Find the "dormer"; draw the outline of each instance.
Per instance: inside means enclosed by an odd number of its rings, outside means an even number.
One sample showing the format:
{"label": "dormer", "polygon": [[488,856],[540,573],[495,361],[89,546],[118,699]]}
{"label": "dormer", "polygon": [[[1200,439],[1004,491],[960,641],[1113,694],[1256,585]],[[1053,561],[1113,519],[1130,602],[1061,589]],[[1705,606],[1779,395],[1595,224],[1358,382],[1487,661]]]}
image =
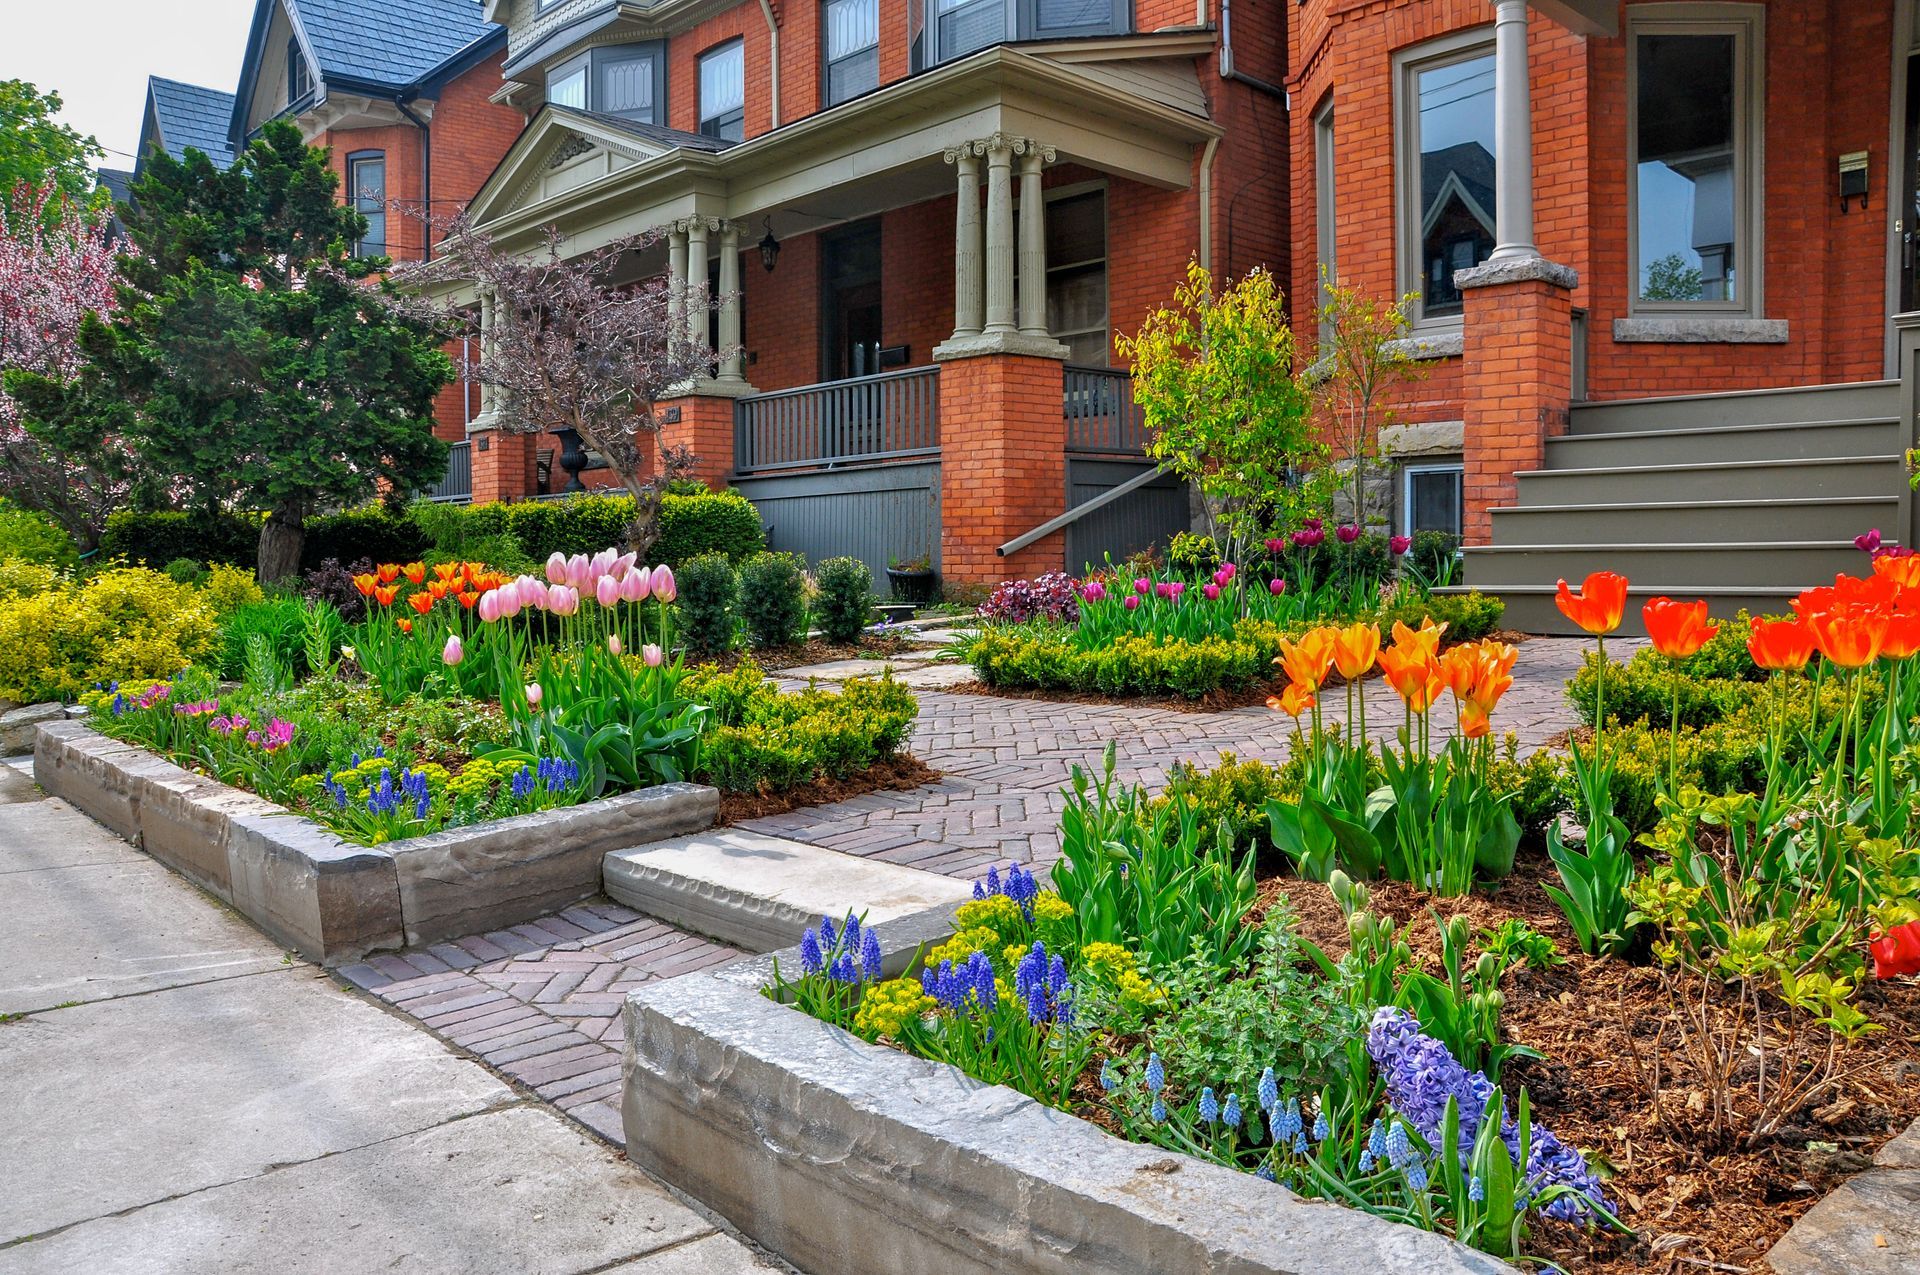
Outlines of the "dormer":
{"label": "dormer", "polygon": [[503,71],[506,84],[496,98],[532,114],[543,102],[663,127],[667,121],[667,38],[713,15],[737,7],[742,0],[550,0],[488,0],[482,13],[509,28],[508,55]]}

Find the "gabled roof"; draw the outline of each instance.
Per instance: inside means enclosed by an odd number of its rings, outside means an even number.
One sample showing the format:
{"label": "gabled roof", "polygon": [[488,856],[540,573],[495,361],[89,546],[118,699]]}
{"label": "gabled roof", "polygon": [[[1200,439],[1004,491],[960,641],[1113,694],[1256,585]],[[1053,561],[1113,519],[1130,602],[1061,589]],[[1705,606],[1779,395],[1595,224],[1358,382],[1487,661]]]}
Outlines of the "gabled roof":
{"label": "gabled roof", "polygon": [[737,144],[731,141],[691,132],[634,120],[619,115],[550,104],[548,109],[562,116],[594,121],[604,127],[665,148],[679,148],[716,153]]}
{"label": "gabled roof", "polygon": [[108,168],[100,168],[95,174],[98,187],[106,191],[115,204],[122,204],[129,201],[131,185],[135,179],[133,171]]}
{"label": "gabled roof", "polygon": [[468,207],[476,221],[487,221],[523,203],[540,199],[549,174],[583,155],[598,153],[599,174],[676,153],[711,156],[733,148],[735,143],[667,127],[634,121],[623,117],[546,103],[512,144]]}
{"label": "gabled roof", "polygon": [[[235,102],[232,94],[155,76],[148,79],[148,112],[139,151],[143,158],[149,146],[159,144],[176,160],[183,159],[189,147],[205,152],[217,167],[225,168],[233,163],[234,151],[229,138],[229,126]],[[147,127],[157,128],[157,136],[148,135]]]}

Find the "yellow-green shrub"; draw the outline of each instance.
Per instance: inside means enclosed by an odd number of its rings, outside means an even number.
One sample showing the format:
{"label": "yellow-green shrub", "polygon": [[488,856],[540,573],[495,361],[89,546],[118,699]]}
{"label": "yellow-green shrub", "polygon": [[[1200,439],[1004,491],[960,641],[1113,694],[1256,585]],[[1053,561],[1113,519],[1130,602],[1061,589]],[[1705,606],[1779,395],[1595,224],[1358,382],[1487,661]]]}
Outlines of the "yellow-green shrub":
{"label": "yellow-green shrub", "polygon": [[[10,563],[0,570],[0,697],[28,701],[50,698],[71,699],[97,681],[169,677],[213,648],[216,634],[216,615],[199,590],[142,567],[107,570],[80,584],[58,574],[31,576]],[[33,591],[15,592],[24,584]]]}
{"label": "yellow-green shrub", "polygon": [[226,616],[244,606],[261,602],[265,598],[252,570],[219,563],[210,563],[205,577],[199,585],[203,598],[217,616]]}

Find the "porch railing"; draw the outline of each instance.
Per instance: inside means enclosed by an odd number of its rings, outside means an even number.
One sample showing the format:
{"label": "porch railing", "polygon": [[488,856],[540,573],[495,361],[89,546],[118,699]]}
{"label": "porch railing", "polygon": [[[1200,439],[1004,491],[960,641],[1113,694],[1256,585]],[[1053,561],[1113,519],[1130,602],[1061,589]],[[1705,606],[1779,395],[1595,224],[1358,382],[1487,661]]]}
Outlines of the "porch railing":
{"label": "porch railing", "polygon": [[847,379],[756,395],[738,400],[735,406],[735,468],[742,473],[808,467],[830,467],[856,461],[873,461],[938,453],[939,443],[938,412],[938,368],[929,366]]}
{"label": "porch railing", "polygon": [[1066,423],[1066,450],[1076,452],[1139,455],[1144,451],[1148,436],[1143,412],[1133,401],[1131,374],[1127,371],[1096,367],[1069,365],[1064,369],[1063,392],[1063,411]]}
{"label": "porch railing", "polygon": [[472,496],[471,442],[463,441],[450,444],[445,474],[440,481],[423,492],[422,499],[447,503],[469,503]]}

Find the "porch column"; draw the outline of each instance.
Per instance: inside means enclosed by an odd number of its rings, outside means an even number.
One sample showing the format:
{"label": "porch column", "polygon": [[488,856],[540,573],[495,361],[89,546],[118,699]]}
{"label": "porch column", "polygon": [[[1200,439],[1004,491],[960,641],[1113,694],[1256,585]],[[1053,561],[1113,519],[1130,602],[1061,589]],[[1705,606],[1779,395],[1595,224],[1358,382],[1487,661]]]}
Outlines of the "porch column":
{"label": "porch column", "polygon": [[945,152],[947,162],[955,164],[958,173],[955,244],[955,338],[979,336],[982,324],[982,226],[979,191],[979,159],[974,143],[968,143]]}
{"label": "porch column", "polygon": [[686,231],[686,222],[671,223],[668,235],[668,264],[669,268],[668,301],[670,330],[684,324],[687,284],[688,241]]}
{"label": "porch column", "polygon": [[708,341],[708,317],[710,302],[706,289],[708,250],[709,218],[695,217],[687,221],[687,245],[684,271],[686,306],[687,338],[696,351],[704,349]]}
{"label": "porch column", "polygon": [[1021,193],[1019,220],[1019,331],[1024,336],[1045,339],[1049,336],[1046,297],[1046,262],[1045,207],[1041,178],[1042,165],[1054,158],[1054,150],[1023,139],[1015,145],[1022,151],[1020,171]]}
{"label": "porch column", "polygon": [[1014,222],[1011,171],[1015,140],[997,132],[985,142],[988,165],[988,182],[986,216],[986,272],[984,333],[991,337],[1017,332],[1014,289]]}
{"label": "porch column", "polygon": [[744,380],[744,353],[742,346],[741,288],[738,226],[731,222],[723,222],[720,231],[719,288],[721,295],[718,328],[719,345],[726,355],[719,368],[719,379],[726,382],[740,382]]}
{"label": "porch column", "polygon": [[[481,291],[479,298],[479,333],[478,346],[480,360],[484,363],[491,353],[496,317],[496,304],[491,291]],[[487,423],[491,425],[494,412],[494,388],[483,380],[480,385],[480,404],[479,417],[487,419]]]}
{"label": "porch column", "polygon": [[1496,164],[1495,218],[1498,242],[1490,260],[1536,258],[1539,254],[1534,242],[1534,207],[1528,48],[1528,0],[1495,0],[1496,42],[1495,58]]}

